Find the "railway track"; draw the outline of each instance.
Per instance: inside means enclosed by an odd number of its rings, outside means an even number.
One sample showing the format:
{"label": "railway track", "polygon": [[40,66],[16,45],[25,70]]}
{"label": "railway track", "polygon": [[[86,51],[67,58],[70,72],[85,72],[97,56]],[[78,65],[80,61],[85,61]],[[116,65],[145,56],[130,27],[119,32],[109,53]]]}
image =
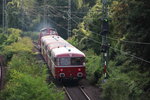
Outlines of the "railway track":
{"label": "railway track", "polygon": [[[60,83],[54,80],[50,71],[48,70],[49,77],[47,77],[47,82],[49,83],[54,82],[57,88],[61,90],[62,90],[62,87],[65,92],[66,96],[65,100],[102,100],[98,97],[100,93],[98,92],[100,91],[96,91],[96,89],[92,87],[88,89],[87,90],[87,86],[85,87],[78,86],[80,85],[73,82],[65,83]],[[37,57],[36,55],[37,60],[41,61],[41,62],[46,64],[44,59],[41,55],[39,49],[37,45],[39,45],[35,42],[33,42],[34,47],[35,47],[33,51],[36,52],[38,52]],[[83,81],[82,83],[86,83],[85,84],[87,83]],[[81,85],[84,86],[84,84]]]}
{"label": "railway track", "polygon": [[87,93],[85,91],[83,87],[77,86],[75,87],[63,87],[64,90],[69,100],[91,100]]}

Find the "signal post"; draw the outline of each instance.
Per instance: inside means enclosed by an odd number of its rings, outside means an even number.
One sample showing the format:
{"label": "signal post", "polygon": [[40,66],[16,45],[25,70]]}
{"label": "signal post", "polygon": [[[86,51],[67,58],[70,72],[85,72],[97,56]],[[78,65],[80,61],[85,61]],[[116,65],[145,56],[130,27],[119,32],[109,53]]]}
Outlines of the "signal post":
{"label": "signal post", "polygon": [[106,0],[102,0],[102,13],[103,17],[102,15],[102,21],[101,30],[102,30],[100,34],[101,34],[102,38],[101,50],[102,56],[102,64],[104,71],[104,75],[105,79],[108,77],[107,72],[108,62],[109,48],[107,37],[108,33],[109,33],[109,29],[108,16],[108,1]]}

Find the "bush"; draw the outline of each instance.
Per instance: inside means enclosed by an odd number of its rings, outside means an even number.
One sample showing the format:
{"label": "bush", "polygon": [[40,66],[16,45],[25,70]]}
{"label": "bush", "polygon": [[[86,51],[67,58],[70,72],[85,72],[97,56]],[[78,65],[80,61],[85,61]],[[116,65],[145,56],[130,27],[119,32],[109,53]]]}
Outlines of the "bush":
{"label": "bush", "polygon": [[63,94],[62,92],[58,92],[54,87],[53,84],[48,85],[41,77],[33,77],[27,74],[24,74],[19,72],[15,70],[11,70],[11,77],[9,81],[6,86],[6,88],[3,92],[2,90],[2,97],[0,97],[1,100],[63,100]]}
{"label": "bush", "polygon": [[[125,64],[121,66],[116,67],[114,62],[112,60],[111,62],[112,66],[108,69],[110,70],[109,76],[111,76],[105,81],[107,82],[103,82],[103,78],[99,79],[98,85],[102,87],[103,91],[103,98],[106,100],[143,100],[144,97],[144,100],[148,100],[149,96],[148,93],[150,92],[146,89],[143,88],[150,85],[148,85],[150,81],[150,80],[145,77],[149,73],[141,74],[137,71],[138,65],[130,65],[130,68]],[[127,69],[127,68],[125,67],[128,67],[128,69],[132,69],[133,70],[123,71]]]}
{"label": "bush", "polygon": [[125,75],[121,74],[117,74],[117,76],[113,78],[107,79],[109,80],[105,81],[107,82],[102,84],[103,92],[103,98],[106,100],[129,100],[129,97],[128,99],[130,92],[128,84],[129,86],[128,80],[130,79]]}
{"label": "bush", "polygon": [[33,45],[32,40],[29,38],[25,37],[21,39],[17,42],[12,43],[11,45],[5,46],[3,50],[3,54],[5,54],[7,58],[7,60],[10,60],[14,53],[15,54],[19,52],[28,52],[32,53]]}
{"label": "bush", "polygon": [[7,75],[6,85],[5,89],[0,93],[2,93],[0,99],[5,100],[50,100],[62,100],[64,99],[63,92],[57,91],[54,85],[52,84],[48,85],[48,83],[46,83],[47,74],[47,70],[46,65],[42,65],[41,62],[37,61],[31,53],[25,52],[20,52],[18,53],[13,55],[12,59],[11,60],[8,64],[8,68]]}
{"label": "bush", "polygon": [[33,51],[33,46],[32,42],[30,38],[24,37],[18,41],[10,44],[10,45],[4,47],[3,55],[4,54],[8,56],[6,57],[10,57],[10,62],[8,62],[6,80],[6,85],[4,90],[2,92],[1,90],[0,100],[62,100],[64,99],[64,95],[63,92],[57,91],[57,90],[53,84],[48,85],[48,83],[46,83],[47,74],[47,70],[46,65],[44,65],[36,59],[35,58],[35,54],[33,54],[32,49]]}
{"label": "bush", "polygon": [[23,37],[30,37],[32,40],[37,41],[39,36],[39,32],[24,32],[20,35]]}
{"label": "bush", "polygon": [[103,68],[100,64],[101,59],[100,56],[97,56],[92,49],[90,49],[84,53],[88,56],[85,57],[87,58],[86,61],[86,66],[87,78],[93,83],[97,83],[98,79],[103,76],[102,75]]}
{"label": "bush", "polygon": [[43,70],[44,69],[47,67],[43,65],[34,58],[34,56],[29,53],[24,52],[20,52],[20,53],[13,55],[12,59],[11,60],[8,64],[8,66],[10,69],[11,71],[11,69],[19,71],[19,72],[29,74],[33,76],[39,76],[44,75]]}
{"label": "bush", "polygon": [[9,28],[8,31],[8,35],[9,33],[7,40],[5,42],[6,45],[10,45],[10,44],[18,41],[22,32],[21,30],[12,28]]}

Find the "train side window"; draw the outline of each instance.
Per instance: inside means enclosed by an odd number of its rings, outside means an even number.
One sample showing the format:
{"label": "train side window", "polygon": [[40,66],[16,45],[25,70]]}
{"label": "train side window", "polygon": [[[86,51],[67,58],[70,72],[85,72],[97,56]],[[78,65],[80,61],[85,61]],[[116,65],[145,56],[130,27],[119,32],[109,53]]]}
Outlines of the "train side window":
{"label": "train side window", "polygon": [[42,30],[42,34],[45,35],[47,32],[46,28],[45,30]]}
{"label": "train side window", "polygon": [[42,47],[44,47],[44,42],[42,42]]}
{"label": "train side window", "polygon": [[47,48],[46,44],[44,47],[45,51]]}
{"label": "train side window", "polygon": [[48,51],[48,54],[50,58],[51,56],[51,51]]}
{"label": "train side window", "polygon": [[57,65],[57,58],[56,58],[52,56],[51,58],[53,63],[56,65]]}
{"label": "train side window", "polygon": [[57,65],[57,58],[54,58],[54,64]]}

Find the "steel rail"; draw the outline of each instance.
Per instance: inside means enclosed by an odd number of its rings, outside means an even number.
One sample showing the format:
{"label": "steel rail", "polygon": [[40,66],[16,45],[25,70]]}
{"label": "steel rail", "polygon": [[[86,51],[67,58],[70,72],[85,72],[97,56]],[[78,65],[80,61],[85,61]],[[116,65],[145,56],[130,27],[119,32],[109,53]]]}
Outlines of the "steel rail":
{"label": "steel rail", "polygon": [[88,100],[92,100],[90,98],[84,90],[83,87],[79,86],[79,88],[87,99]]}
{"label": "steel rail", "polygon": [[[78,89],[83,93],[84,97],[88,100],[92,100],[90,98],[84,90],[83,87],[80,86],[76,88],[80,88]],[[63,88],[66,94],[69,99],[69,100],[73,100],[73,99],[65,86]]]}
{"label": "steel rail", "polygon": [[71,97],[71,96],[67,90],[66,87],[63,87],[64,90],[69,99],[69,100],[73,100]]}

